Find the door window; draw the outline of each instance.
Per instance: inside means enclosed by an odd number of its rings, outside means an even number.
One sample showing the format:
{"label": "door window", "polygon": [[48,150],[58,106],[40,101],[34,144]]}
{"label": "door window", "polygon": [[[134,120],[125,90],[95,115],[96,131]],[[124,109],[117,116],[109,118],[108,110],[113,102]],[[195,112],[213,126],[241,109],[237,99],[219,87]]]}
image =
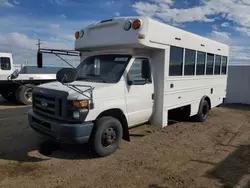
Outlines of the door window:
{"label": "door window", "polygon": [[[133,63],[128,73],[129,80],[132,81],[141,81],[145,80],[144,76],[142,74],[142,65],[146,66],[147,67],[149,71],[151,71],[150,68],[150,64],[148,59],[146,58],[137,58]],[[150,76],[150,79],[147,81],[151,83],[152,81]]]}

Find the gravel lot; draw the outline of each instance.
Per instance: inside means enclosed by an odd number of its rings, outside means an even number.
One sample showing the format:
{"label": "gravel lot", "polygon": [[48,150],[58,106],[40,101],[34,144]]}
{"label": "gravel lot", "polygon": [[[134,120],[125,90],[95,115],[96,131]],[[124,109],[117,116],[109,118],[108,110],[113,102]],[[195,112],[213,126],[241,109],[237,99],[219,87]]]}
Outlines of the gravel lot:
{"label": "gravel lot", "polygon": [[185,122],[173,123],[163,130],[155,130],[150,126],[145,125],[131,130],[131,142],[123,142],[121,148],[114,154],[105,158],[96,158],[89,150],[87,146],[63,146],[61,150],[56,151],[50,156],[43,156],[37,150],[37,144],[41,139],[29,128],[26,114],[30,107],[14,106],[5,102],[0,100],[0,187],[3,188],[15,187],[20,188],[50,187],[57,188],[67,187],[74,188],[96,187],[153,188],[193,188],[234,187],[247,188],[250,183],[250,106],[229,105],[213,109],[207,122],[203,123]]}

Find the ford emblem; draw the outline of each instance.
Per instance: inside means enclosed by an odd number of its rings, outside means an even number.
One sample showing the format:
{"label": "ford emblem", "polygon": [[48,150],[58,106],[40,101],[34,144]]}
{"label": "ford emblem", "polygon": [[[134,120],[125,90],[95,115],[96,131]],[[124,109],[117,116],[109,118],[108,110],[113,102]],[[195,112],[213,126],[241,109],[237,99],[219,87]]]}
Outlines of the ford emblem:
{"label": "ford emblem", "polygon": [[47,102],[43,101],[42,100],[41,104],[43,107],[47,107],[48,106]]}

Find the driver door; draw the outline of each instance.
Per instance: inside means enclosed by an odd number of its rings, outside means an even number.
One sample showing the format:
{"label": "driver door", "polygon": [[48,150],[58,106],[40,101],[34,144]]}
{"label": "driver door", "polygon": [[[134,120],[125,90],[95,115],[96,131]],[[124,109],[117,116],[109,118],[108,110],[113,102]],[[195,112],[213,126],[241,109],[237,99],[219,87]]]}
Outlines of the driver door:
{"label": "driver door", "polygon": [[[127,108],[128,118],[129,123],[128,121],[129,126],[131,126],[146,122],[149,120],[152,114],[153,110],[153,98],[152,98],[154,90],[151,73],[150,63],[149,64],[149,59],[145,58],[136,58],[133,63],[128,72],[127,79],[127,87],[125,92]],[[143,67],[147,69],[150,73],[149,73],[151,77],[145,80],[143,73]]]}

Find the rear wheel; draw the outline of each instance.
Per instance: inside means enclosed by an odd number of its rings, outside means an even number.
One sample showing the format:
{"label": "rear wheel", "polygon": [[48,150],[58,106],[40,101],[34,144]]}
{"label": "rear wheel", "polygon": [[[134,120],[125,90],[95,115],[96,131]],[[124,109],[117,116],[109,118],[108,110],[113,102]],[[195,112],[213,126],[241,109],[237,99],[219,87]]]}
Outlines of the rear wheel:
{"label": "rear wheel", "polygon": [[200,106],[198,114],[196,116],[196,120],[200,122],[203,122],[207,120],[209,114],[209,110],[210,110],[208,102],[205,100],[203,100],[202,104]]}
{"label": "rear wheel", "polygon": [[13,102],[17,102],[16,98],[15,91],[11,91],[9,92],[3,92],[1,93],[2,97],[8,101]]}
{"label": "rear wheel", "polygon": [[23,85],[19,87],[16,93],[16,97],[19,103],[23,104],[28,105],[32,104],[32,93],[34,86],[35,85],[28,84],[27,85]]}
{"label": "rear wheel", "polygon": [[102,157],[107,156],[115,152],[118,148],[120,144],[122,137],[123,133],[123,129],[121,124],[120,121],[115,118],[111,117],[103,117],[98,120],[97,121],[93,130],[93,132],[90,139],[90,145],[92,149],[97,155]]}

